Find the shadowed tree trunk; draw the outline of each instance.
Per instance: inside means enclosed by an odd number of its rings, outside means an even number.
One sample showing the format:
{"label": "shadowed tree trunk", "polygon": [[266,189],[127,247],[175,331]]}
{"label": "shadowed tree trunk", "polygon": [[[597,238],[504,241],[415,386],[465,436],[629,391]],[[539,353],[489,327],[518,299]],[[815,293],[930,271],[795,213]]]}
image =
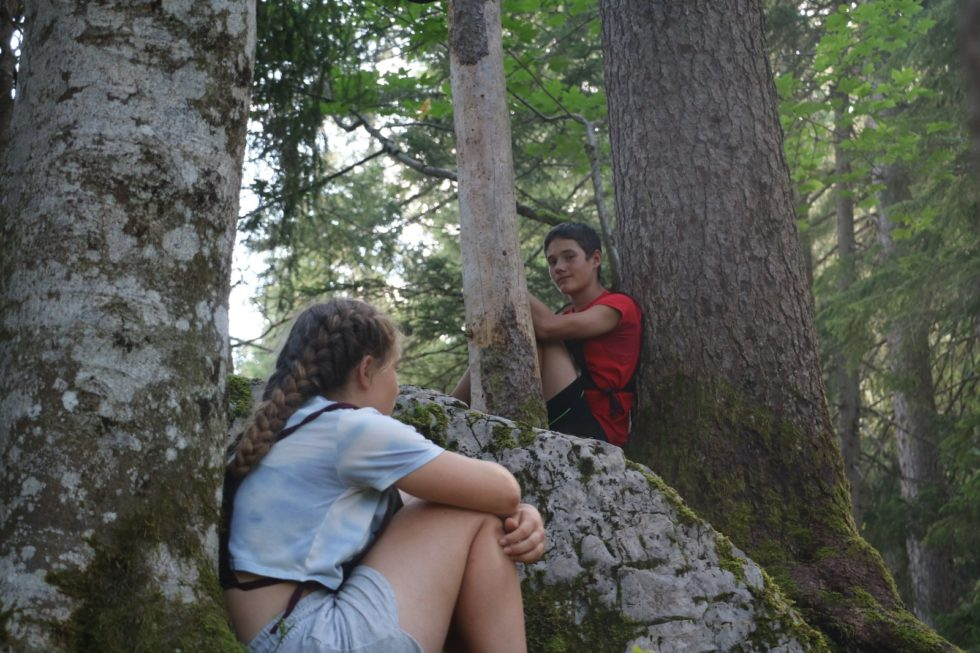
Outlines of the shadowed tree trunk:
{"label": "shadowed tree trunk", "polygon": [[766,567],[798,603],[807,619],[834,639],[841,650],[941,651],[953,649],[903,609],[891,578],[878,555],[856,532],[841,458],[825,398],[812,323],[812,307],[794,217],[773,85],[764,48],[761,7],[748,0],[673,3],[644,0],[603,0],[601,7],[610,129],[625,290],[637,298],[645,313],[644,357],[631,457],[651,466],[721,530]]}
{"label": "shadowed tree trunk", "polygon": [[465,316],[470,355],[471,403],[473,408],[539,426],[546,424],[536,350],[516,222],[514,180],[510,127],[503,68],[499,0],[451,0],[449,10],[450,64],[457,156]]}
{"label": "shadowed tree trunk", "polygon": [[189,3],[56,3],[41,0],[27,5],[25,42],[0,196],[0,450],[3,456],[0,596],[3,645],[13,651],[240,650],[228,628],[213,572],[222,446],[225,436],[229,268],[234,237],[254,47],[254,3],[205,0]]}
{"label": "shadowed tree trunk", "polygon": [[[887,327],[888,360],[891,373],[892,397],[896,450],[901,475],[900,490],[902,498],[909,504],[908,527],[905,541],[913,612],[927,623],[934,624],[934,615],[953,611],[961,582],[955,573],[950,553],[925,541],[928,523],[935,519],[944,500],[945,486],[939,447],[940,437],[931,364],[928,324],[923,322],[921,316],[922,307],[928,305],[928,298],[920,298],[898,308]],[[898,260],[904,248],[893,237],[894,226],[889,217],[895,203],[908,198],[908,178],[896,164],[884,169],[881,179],[885,185],[878,212],[879,239],[885,262]]]}
{"label": "shadowed tree trunk", "polygon": [[[838,259],[839,263],[837,290],[846,292],[856,280],[856,246],[854,216],[854,204],[849,176],[852,172],[849,156],[842,144],[853,138],[853,130],[847,121],[848,95],[839,92],[840,105],[835,110],[834,148],[836,181],[834,185]],[[846,474],[851,492],[852,511],[856,524],[860,528],[860,489],[861,477],[860,462],[861,452],[859,427],[860,391],[860,380],[856,365],[851,363],[838,344],[838,352],[835,357],[832,378],[837,397],[838,435]]]}

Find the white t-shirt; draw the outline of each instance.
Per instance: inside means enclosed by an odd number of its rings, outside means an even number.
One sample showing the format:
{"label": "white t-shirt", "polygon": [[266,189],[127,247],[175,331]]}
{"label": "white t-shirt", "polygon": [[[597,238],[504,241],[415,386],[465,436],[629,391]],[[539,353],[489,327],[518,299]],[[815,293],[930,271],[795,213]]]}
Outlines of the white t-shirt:
{"label": "white t-shirt", "polygon": [[[335,590],[343,583],[342,565],[369,547],[382,524],[394,482],[428,463],[444,451],[406,425],[371,408],[340,409],[324,413],[274,445],[257,466],[245,477],[235,496],[229,541],[230,568],[273,578],[300,581],[313,580]],[[286,428],[298,423],[310,414],[334,402],[315,396],[288,419]]]}

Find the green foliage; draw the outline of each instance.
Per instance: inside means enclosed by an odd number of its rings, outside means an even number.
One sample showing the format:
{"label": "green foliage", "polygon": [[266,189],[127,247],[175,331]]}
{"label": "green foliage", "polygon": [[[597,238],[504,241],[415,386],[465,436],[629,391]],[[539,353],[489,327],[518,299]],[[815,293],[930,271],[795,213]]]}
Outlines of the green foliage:
{"label": "green foliage", "polygon": [[[444,389],[451,389],[466,365],[454,184],[421,175],[379,156],[380,142],[367,135],[353,112],[362,115],[404,154],[431,167],[453,171],[452,109],[448,88],[447,31],[444,6],[350,0],[334,3],[271,0],[260,7],[258,56],[251,147],[258,164],[251,190],[259,204],[239,223],[250,251],[264,254],[267,266],[259,303],[269,324],[281,324],[306,304],[328,294],[355,294],[385,307],[406,332],[403,381]],[[597,9],[592,2],[507,2],[502,13],[506,76],[513,114],[512,126],[519,201],[546,215],[595,222],[582,119],[601,126],[605,118]],[[265,377],[279,331],[274,329],[246,356],[239,355],[239,370]],[[546,224],[526,220],[519,226],[526,260],[534,265]],[[550,285],[539,270],[529,270],[536,293],[548,295]],[[608,141],[601,137],[599,156],[607,177]],[[344,161],[332,152],[346,150]]]}
{"label": "green foliage", "polygon": [[[770,20],[793,29],[794,40],[771,39],[779,46],[774,55],[786,151],[797,193],[803,234],[810,249],[823,368],[833,370],[842,351],[849,367],[860,372],[862,393],[864,533],[888,560],[907,602],[912,602],[904,540],[913,533],[953,555],[956,575],[969,579],[980,577],[980,543],[970,534],[980,532],[975,481],[980,445],[976,383],[980,272],[980,231],[977,227],[977,196],[966,163],[966,139],[955,62],[955,1],[874,0],[808,11],[801,5],[779,2],[769,9]],[[891,404],[893,392],[907,387],[907,380],[890,372],[890,353],[885,335],[898,323],[928,330],[944,486],[924,489],[915,501],[901,498]],[[854,259],[855,280],[842,290],[842,266],[833,229],[834,195],[853,198],[858,251]],[[977,648],[976,630],[967,625],[976,595],[965,591],[961,605],[950,616],[935,615],[942,633],[964,647]],[[892,243],[885,252],[879,234],[883,215],[888,219]],[[850,169],[843,173],[835,160],[834,141]]]}

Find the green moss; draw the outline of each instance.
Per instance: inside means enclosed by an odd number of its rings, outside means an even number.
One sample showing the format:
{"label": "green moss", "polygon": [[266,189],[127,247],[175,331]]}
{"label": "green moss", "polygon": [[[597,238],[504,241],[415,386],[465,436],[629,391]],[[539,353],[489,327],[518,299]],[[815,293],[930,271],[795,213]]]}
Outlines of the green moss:
{"label": "green moss", "polygon": [[[481,382],[489,404],[494,413],[511,420],[543,428],[547,426],[547,414],[544,401],[540,392],[525,392],[521,394],[521,390],[530,387],[526,385],[527,379],[521,375],[514,376],[512,368],[514,359],[532,359],[535,355],[532,344],[519,334],[508,335],[501,330],[502,339],[495,345],[482,350],[481,359]],[[499,326],[506,331],[508,324],[516,324],[516,316],[504,315],[499,322]],[[509,342],[511,347],[505,351],[498,347],[501,342]]]}
{"label": "green moss", "polygon": [[[843,468],[830,425],[805,402],[783,405],[781,413],[772,410],[750,382],[737,386],[720,379],[709,380],[678,376],[664,379],[645,392],[636,430],[626,452],[630,458],[653,468],[718,529],[776,577],[790,596],[801,604],[805,617],[833,637],[837,646],[861,648],[878,636],[864,608],[854,601],[849,588],[859,585],[882,606],[883,614],[895,610],[887,627],[899,628],[902,619],[893,580],[878,554],[859,536],[853,522]],[[826,601],[820,590],[835,591],[849,598],[843,606]]]}
{"label": "green moss", "polygon": [[906,610],[894,611],[886,611],[876,610],[874,614],[874,618],[890,626],[889,631],[896,633],[895,650],[908,651],[936,652],[945,651],[959,651],[935,632],[927,628],[910,613]]}
{"label": "green moss", "polygon": [[398,420],[414,428],[425,437],[440,446],[449,450],[455,450],[459,447],[454,440],[450,441],[448,436],[450,420],[445,408],[436,402],[423,403],[413,402],[412,408],[403,410],[395,416]]}
{"label": "green moss", "polygon": [[588,482],[595,473],[595,461],[592,457],[578,456],[578,469],[581,475],[583,485],[588,483]]}
{"label": "green moss", "polygon": [[739,582],[744,583],[746,579],[744,567],[745,563],[744,559],[734,556],[734,548],[731,542],[726,536],[719,534],[715,540],[715,546],[719,559],[719,566],[723,569],[730,572]]}
{"label": "green moss", "polygon": [[[664,381],[652,395],[665,398],[643,411],[642,433],[632,439],[626,451],[629,457],[656,470],[718,528],[763,565],[787,559],[787,549],[804,554],[820,545],[824,534],[835,540],[853,531],[846,504],[841,504],[832,478],[801,473],[805,470],[840,469],[833,448],[800,444],[821,436],[806,434],[789,420],[781,418],[739,389],[720,381],[709,382],[679,377]],[[819,507],[816,520],[811,508]]]}
{"label": "green moss", "polygon": [[[200,536],[188,525],[188,516],[200,514],[201,506],[213,506],[215,475],[207,475],[193,484],[156,482],[153,496],[135,506],[133,510],[89,542],[95,555],[86,569],[49,573],[45,579],[75,601],[76,608],[67,622],[52,624],[52,633],[66,651],[131,651],[138,643],[138,650],[150,653],[180,650],[189,651],[242,652],[242,648],[229,628],[211,558],[203,550]],[[198,577],[189,588],[193,600],[165,596],[148,559],[160,546],[176,558],[193,565]],[[217,510],[209,518],[217,522]]]}
{"label": "green moss", "polygon": [[544,402],[540,396],[527,398],[518,408],[515,421],[533,427],[546,428],[548,424],[546,407]]}
{"label": "green moss", "polygon": [[687,525],[691,525],[704,522],[693,510],[688,507],[680,496],[674,489],[669,486],[658,476],[645,467],[630,460],[626,460],[626,467],[631,470],[636,471],[643,475],[647,482],[660,493],[675,510],[681,523]]}
{"label": "green moss", "polygon": [[518,438],[518,442],[521,447],[528,447],[536,441],[537,433],[532,426],[526,423],[520,422],[517,425],[519,431]]}
{"label": "green moss", "polygon": [[854,603],[867,609],[872,609],[878,606],[878,603],[871,594],[859,587],[855,587],[852,591]]}
{"label": "green moss", "polygon": [[518,448],[518,442],[514,435],[514,427],[499,423],[495,423],[492,429],[492,437],[486,448],[487,451],[495,455],[498,455],[507,449]]}
{"label": "green moss", "polygon": [[[756,619],[755,628],[748,637],[749,650],[759,650],[777,645],[783,637],[791,637],[800,642],[805,650],[820,653],[832,651],[831,644],[821,632],[810,625],[792,610],[793,604],[782,592],[780,588],[767,573],[762,570],[763,586],[761,590],[750,587],[750,591],[761,605],[764,618]],[[772,628],[777,623],[789,626],[786,630]]]}
{"label": "green moss", "polygon": [[232,420],[239,417],[246,417],[250,415],[254,404],[253,399],[252,387],[249,379],[236,375],[232,374],[227,377],[226,391],[228,398],[227,402],[229,406],[229,419]]}
{"label": "green moss", "polygon": [[[525,589],[525,610],[528,650],[549,653],[580,653],[586,651],[624,651],[627,643],[638,636],[646,626],[626,618],[618,611],[607,607],[600,601],[595,593],[583,585],[567,584],[558,586],[540,586]],[[578,623],[583,607],[587,613],[587,618]]]}

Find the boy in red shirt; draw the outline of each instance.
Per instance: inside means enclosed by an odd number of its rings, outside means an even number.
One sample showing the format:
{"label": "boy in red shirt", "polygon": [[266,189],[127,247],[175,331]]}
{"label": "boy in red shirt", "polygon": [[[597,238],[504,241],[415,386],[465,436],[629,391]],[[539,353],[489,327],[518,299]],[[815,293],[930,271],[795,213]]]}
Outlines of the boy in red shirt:
{"label": "boy in red shirt", "polygon": [[[600,283],[601,261],[601,240],[592,228],[580,223],[563,223],[551,229],[545,238],[545,251],[550,275],[558,290],[569,298],[571,304],[559,314],[554,314],[543,302],[529,294],[533,325],[538,344],[544,398],[547,402],[549,430],[606,441],[619,446],[625,446],[630,430],[630,414],[635,401],[634,375],[639,361],[641,337],[641,313],[635,301],[625,294],[610,292]],[[466,372],[452,395],[468,403],[470,398],[469,373]]]}
{"label": "boy in red shirt", "polygon": [[619,446],[625,445],[630,431],[630,414],[635,401],[634,375],[639,361],[641,338],[641,312],[634,300],[625,294],[609,292],[600,282],[601,260],[601,241],[593,229],[581,223],[564,223],[553,228],[545,237],[545,251],[550,275],[558,290],[569,298],[571,304],[557,315],[533,295],[529,296],[535,334],[538,340],[544,396],[547,402],[550,430],[603,440]]}

